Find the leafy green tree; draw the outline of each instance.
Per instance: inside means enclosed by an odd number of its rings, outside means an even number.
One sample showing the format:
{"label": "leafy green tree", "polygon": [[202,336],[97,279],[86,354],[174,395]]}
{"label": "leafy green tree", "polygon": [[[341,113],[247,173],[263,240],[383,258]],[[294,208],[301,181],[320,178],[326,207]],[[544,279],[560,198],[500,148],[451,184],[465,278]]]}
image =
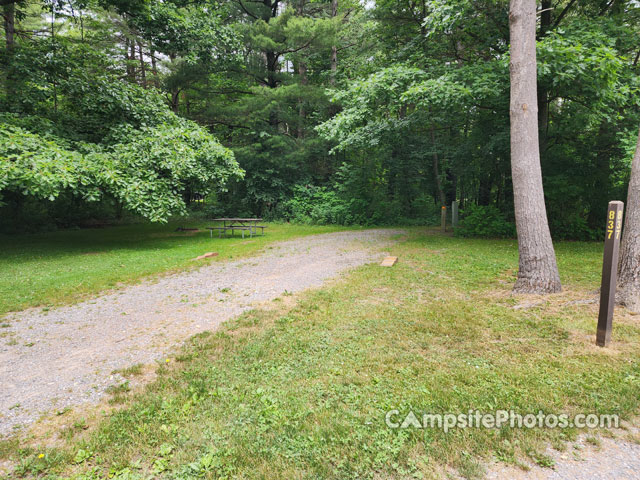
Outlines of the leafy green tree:
{"label": "leafy green tree", "polygon": [[[178,125],[178,116],[197,122],[179,126],[213,134],[233,153],[246,177],[229,176],[225,186],[214,185],[217,213],[293,217],[291,206],[313,198],[333,212],[336,201],[346,215],[299,215],[303,218],[342,218],[341,222],[426,221],[456,198],[467,213],[475,205],[497,208],[507,224],[514,221],[513,183],[510,166],[508,0],[381,0],[363,5],[355,0],[226,0],[166,0],[33,0],[3,2],[5,43],[0,60],[0,111],[14,113],[7,124],[43,138],[65,151],[111,157],[115,145],[126,145],[122,132],[147,148],[138,133],[161,137]],[[539,147],[546,205],[552,234],[559,238],[597,238],[608,199],[624,197],[629,174],[626,143],[639,124],[639,7],[631,0],[612,2],[562,0],[553,4],[543,0],[537,9],[538,105]],[[177,195],[187,202],[200,180],[184,180]],[[113,191],[97,202],[123,204]],[[53,202],[61,204],[71,195],[67,189]],[[7,201],[16,202],[15,192],[4,191]]]}
{"label": "leafy green tree", "polygon": [[[7,61],[6,77],[11,76],[11,82],[5,82],[3,105],[6,113],[0,116],[0,128],[3,133],[0,146],[0,199],[19,203],[22,196],[53,203],[65,195],[87,202],[112,201],[120,208],[134,212],[152,221],[166,221],[170,215],[186,213],[186,206],[193,193],[205,194],[223,191],[232,178],[240,178],[243,174],[230,150],[224,147],[205,128],[173,114],[159,90],[118,78],[127,68],[91,43],[89,34],[79,40],[61,27],[54,37],[16,42]],[[65,25],[71,20],[66,18],[60,21]]]}

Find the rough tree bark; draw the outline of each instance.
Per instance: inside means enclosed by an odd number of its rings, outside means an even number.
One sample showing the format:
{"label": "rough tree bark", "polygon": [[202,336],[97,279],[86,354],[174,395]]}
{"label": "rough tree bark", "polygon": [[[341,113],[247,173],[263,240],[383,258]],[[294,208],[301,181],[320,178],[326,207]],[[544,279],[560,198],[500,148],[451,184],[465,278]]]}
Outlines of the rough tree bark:
{"label": "rough tree bark", "polygon": [[433,171],[436,184],[437,192],[439,201],[441,206],[446,206],[446,199],[445,194],[443,188],[439,170],[439,156],[437,152],[435,134],[435,130],[433,125],[430,126],[430,132],[432,143],[433,152],[432,156],[433,162]]}
{"label": "rough tree bark", "polygon": [[130,51],[129,58],[131,62],[131,79],[130,79],[132,83],[136,81],[136,74],[137,74],[135,65],[136,59],[136,51],[135,40],[132,39],[130,43]]}
{"label": "rough tree bark", "polygon": [[[333,44],[331,51],[331,55],[330,66],[331,70],[330,83],[332,86],[335,85],[337,69],[337,46]],[[331,7],[331,15],[333,19],[337,16],[338,8],[338,0],[332,0]]]}
{"label": "rough tree bark", "polygon": [[[538,111],[539,133],[539,140],[541,156],[544,158],[546,153],[547,147],[549,116],[549,92],[545,85],[538,83]],[[538,38],[541,39],[546,36],[552,25],[552,0],[542,0],[541,4],[540,23],[540,29]]]}
{"label": "rough tree bark", "polygon": [[[307,114],[306,113],[304,102],[304,98],[299,98],[299,112],[298,127],[297,138],[304,138],[304,130],[306,118]],[[307,71],[307,67],[305,61],[300,61],[298,68],[298,73],[300,77],[300,84],[303,88],[308,84]]]}
{"label": "rough tree bark", "polygon": [[129,81],[133,81],[133,68],[131,62],[130,52],[131,48],[131,40],[127,37],[125,37],[125,45],[124,51],[126,67],[126,75]]}
{"label": "rough tree bark", "polygon": [[4,21],[5,37],[6,45],[7,49],[12,49],[15,45],[15,3],[10,3],[3,6],[3,11]]}
{"label": "rough tree bark", "polygon": [[[277,75],[279,64],[279,53],[269,49],[264,52],[267,72],[267,87],[274,89],[278,87],[278,80]],[[278,14],[280,0],[263,0],[263,4],[268,8],[263,11],[262,19],[265,23],[269,23],[271,19],[277,18]]]}
{"label": "rough tree bark", "polygon": [[[180,96],[182,89],[174,85],[171,89],[171,108],[173,112],[178,113],[179,110]],[[177,54],[171,53],[169,56],[171,63],[175,62],[177,58]]]}
{"label": "rough tree bark", "polygon": [[160,85],[158,80],[157,59],[156,61],[155,51],[151,49],[150,53],[151,61],[151,70],[153,77],[153,82],[155,87],[159,89]]}
{"label": "rough tree bark", "polygon": [[[267,72],[266,84],[268,88],[275,89],[279,86],[278,74],[279,66],[279,53],[269,49],[263,52]],[[267,8],[263,10],[262,20],[266,23],[277,17],[280,6],[280,0],[263,0],[262,3]],[[273,128],[277,129],[279,124],[278,110],[272,108],[269,113],[269,123]]]}
{"label": "rough tree bark", "polygon": [[7,53],[2,63],[5,73],[6,89],[5,98],[10,111],[15,102],[16,94],[16,78],[14,70],[11,67],[11,58],[13,54],[15,46],[15,3],[9,3],[4,5],[2,11],[4,19],[5,38]]}
{"label": "rough tree bark", "polygon": [[[299,116],[297,130],[297,138],[301,139],[304,138],[304,131],[306,115],[304,100],[302,95],[298,100]],[[308,84],[307,71],[308,71],[306,63],[303,59],[299,59],[298,66],[299,82],[303,89]],[[306,0],[300,0],[298,7],[297,14],[299,17],[303,17]]]}
{"label": "rough tree bark", "polygon": [[141,72],[141,83],[144,88],[147,88],[146,69],[146,64],[144,58],[142,43],[139,41],[137,41],[139,57]]}
{"label": "rough tree bark", "polygon": [[510,95],[511,159],[515,213],[519,252],[519,269],[514,291],[521,293],[549,293],[561,291],[561,285],[553,246],[548,225],[543,189],[538,138],[538,126],[536,54],[536,0],[511,0],[509,15],[511,51],[510,69],[511,89]]}
{"label": "rough tree bark", "polygon": [[616,298],[617,302],[635,312],[640,312],[640,130],[639,133],[636,149],[632,164],[631,176],[628,190],[625,220],[620,251],[620,262],[618,268],[618,282]]}
{"label": "rough tree bark", "polygon": [[178,113],[179,109],[180,97],[181,89],[177,88],[178,89],[174,89],[171,93],[171,108],[174,113]]}

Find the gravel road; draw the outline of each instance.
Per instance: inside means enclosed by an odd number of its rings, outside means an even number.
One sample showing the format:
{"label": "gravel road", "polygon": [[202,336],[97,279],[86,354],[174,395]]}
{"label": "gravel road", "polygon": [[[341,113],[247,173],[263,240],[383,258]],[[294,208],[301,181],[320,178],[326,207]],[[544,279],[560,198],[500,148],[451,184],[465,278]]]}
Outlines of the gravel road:
{"label": "gravel road", "polygon": [[214,330],[223,322],[251,308],[255,304],[278,297],[287,291],[294,292],[321,285],[324,281],[348,269],[382,258],[379,246],[401,231],[383,230],[365,230],[316,235],[270,245],[260,255],[237,261],[215,262],[193,271],[161,277],[115,291],[74,305],[49,310],[32,309],[7,315],[1,322],[9,324],[9,335],[0,341],[0,436],[9,434],[21,426],[28,425],[45,413],[88,402],[96,402],[110,385],[121,382],[122,378],[112,372],[138,363],[148,364],[166,355],[189,336],[205,330]]}
{"label": "gravel road", "polygon": [[488,470],[486,480],[640,480],[640,445],[637,441],[640,428],[632,424],[626,424],[626,430],[613,430],[614,438],[598,437],[598,445],[593,445],[586,441],[587,435],[582,435],[576,442],[569,444],[565,450],[561,452],[548,448],[546,453],[554,462],[553,469],[530,465],[530,470],[526,471],[501,464],[493,464]]}
{"label": "gravel road", "polygon": [[[294,292],[317,286],[346,270],[382,258],[379,246],[392,244],[392,236],[403,232],[388,230],[368,230],[317,235],[270,245],[259,255],[238,261],[214,262],[193,271],[161,277],[128,287],[70,306],[50,310],[32,309],[7,315],[1,322],[9,324],[10,335],[0,341],[0,436],[9,434],[21,426],[28,425],[47,412],[99,400],[107,387],[124,380],[111,372],[139,363],[148,364],[164,357],[189,336],[205,330],[214,330],[223,322],[251,308],[258,303],[276,298],[287,291]],[[603,438],[597,448],[582,439],[563,452],[547,450],[556,463],[553,469],[533,466],[527,471],[497,463],[487,466],[486,478],[493,480],[620,480],[640,479],[640,444],[619,437],[614,439]],[[635,424],[628,430],[640,439],[640,429]]]}

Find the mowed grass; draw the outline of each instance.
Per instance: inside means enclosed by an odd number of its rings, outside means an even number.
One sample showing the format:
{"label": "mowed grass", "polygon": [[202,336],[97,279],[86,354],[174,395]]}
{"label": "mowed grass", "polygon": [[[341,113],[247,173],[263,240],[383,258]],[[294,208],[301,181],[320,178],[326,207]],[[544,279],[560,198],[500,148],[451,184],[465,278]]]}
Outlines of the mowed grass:
{"label": "mowed grass", "polygon": [[273,303],[273,308],[251,311],[216,332],[194,336],[179,354],[157,368],[158,378],[141,392],[126,394],[123,407],[76,436],[68,436],[59,448],[31,447],[19,449],[16,441],[4,444],[4,453],[19,465],[13,476],[49,475],[88,479],[101,478],[383,479],[444,478],[453,470],[467,478],[483,477],[483,462],[493,458],[515,465],[532,461],[547,467],[553,462],[543,453],[548,442],[559,450],[579,432],[574,429],[469,429],[444,432],[438,429],[390,429],[384,422],[389,410],[421,414],[512,409],[521,413],[616,413],[626,418],[637,413],[640,400],[640,320],[622,311],[617,312],[611,349],[594,346],[597,304],[583,302],[595,298],[600,272],[601,244],[563,243],[556,246],[565,293],[544,297],[513,297],[510,293],[517,266],[516,241],[457,239],[414,230],[392,250],[401,260],[393,269],[370,264],[328,287],[301,295],[294,303],[289,296]]}
{"label": "mowed grass", "polygon": [[[121,284],[131,283],[150,275],[196,267],[205,262],[226,260],[253,254],[272,242],[317,233],[336,231],[338,227],[298,226],[283,224],[269,224],[264,236],[242,239],[237,231],[235,238],[211,238],[207,230],[195,233],[175,231],[178,226],[205,228],[211,224],[185,221],[166,225],[146,224],[23,235],[0,236],[0,315],[30,307],[57,305],[75,301]],[[207,252],[218,252],[220,256],[195,263],[192,259]]]}

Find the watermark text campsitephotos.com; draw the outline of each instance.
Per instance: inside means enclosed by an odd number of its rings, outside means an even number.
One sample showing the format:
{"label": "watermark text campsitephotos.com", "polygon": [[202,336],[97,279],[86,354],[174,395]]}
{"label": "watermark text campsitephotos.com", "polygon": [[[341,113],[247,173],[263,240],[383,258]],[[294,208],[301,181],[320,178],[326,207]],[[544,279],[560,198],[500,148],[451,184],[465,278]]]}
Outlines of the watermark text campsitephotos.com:
{"label": "watermark text campsitephotos.com", "polygon": [[491,412],[482,412],[478,410],[469,410],[464,413],[426,413],[419,415],[412,411],[404,412],[395,409],[387,412],[385,416],[385,422],[388,427],[394,429],[442,429],[446,434],[449,430],[473,428],[498,429],[505,427],[533,429],[538,428],[559,429],[568,428],[619,428],[619,417],[615,414],[580,413],[575,415],[546,413],[541,411],[534,413],[519,413],[512,410],[498,410]]}

